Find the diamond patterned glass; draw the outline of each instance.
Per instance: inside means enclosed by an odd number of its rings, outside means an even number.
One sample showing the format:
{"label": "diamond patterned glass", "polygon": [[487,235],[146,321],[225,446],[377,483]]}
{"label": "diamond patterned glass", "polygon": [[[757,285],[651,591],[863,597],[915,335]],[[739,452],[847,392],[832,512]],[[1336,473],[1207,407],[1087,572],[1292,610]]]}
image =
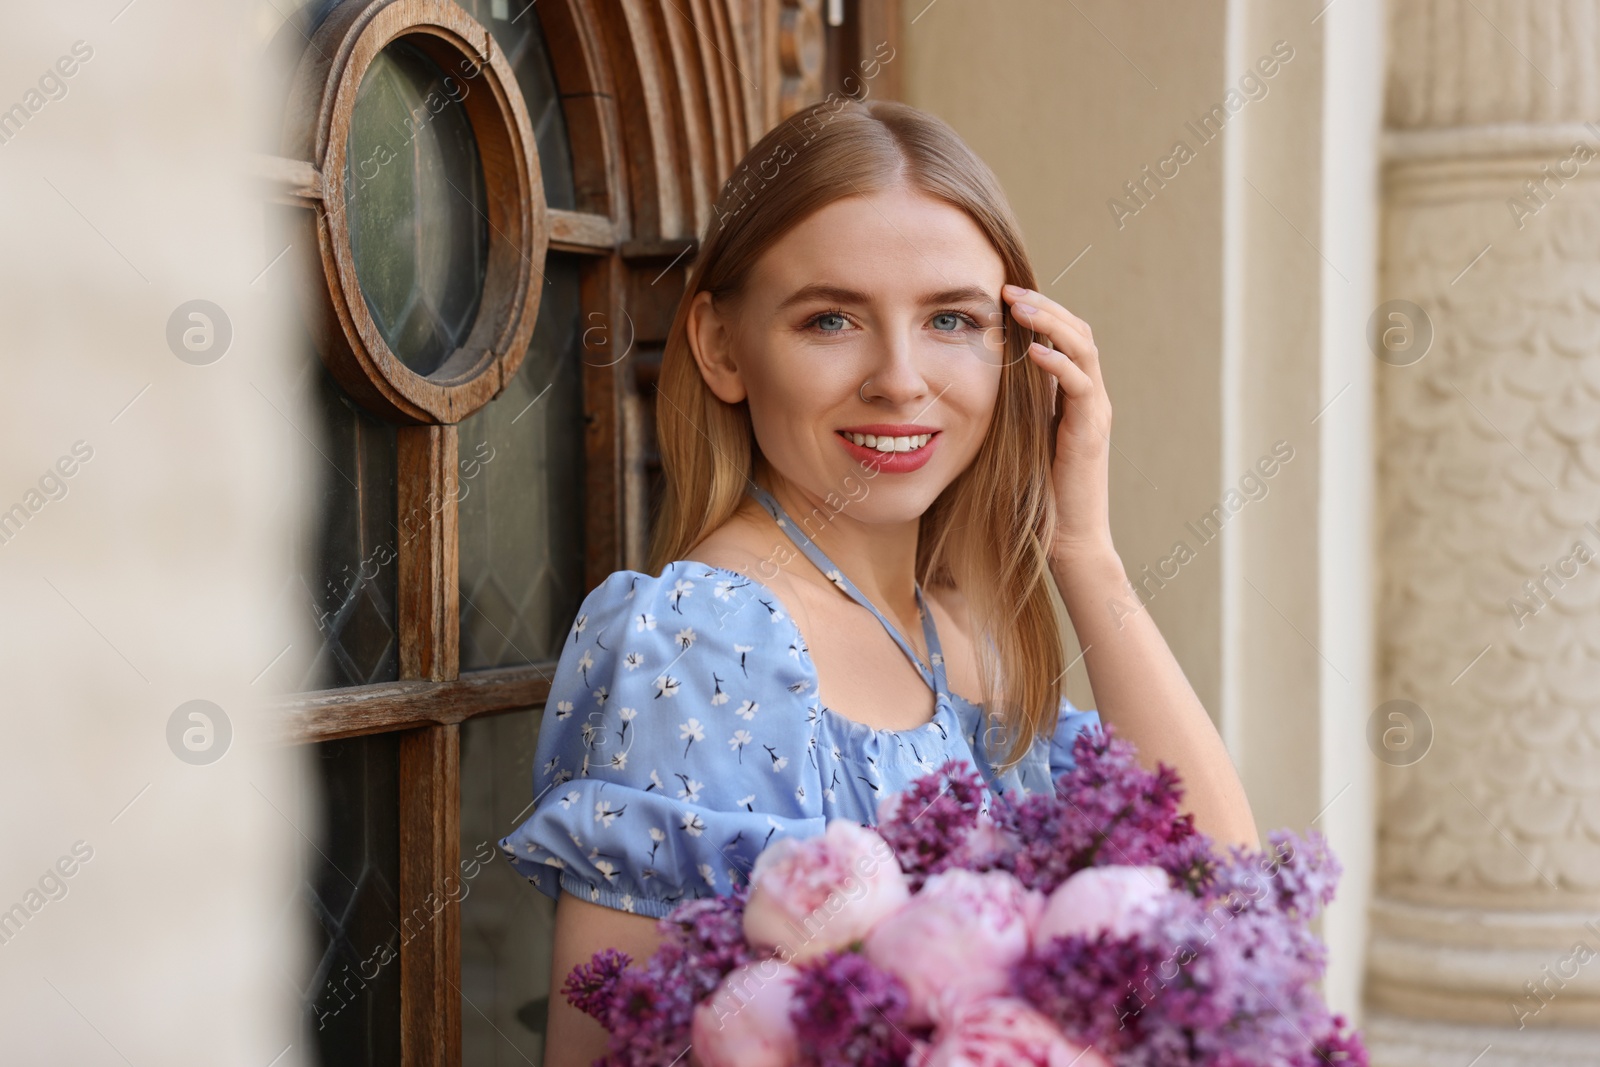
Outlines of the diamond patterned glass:
{"label": "diamond patterned glass", "polygon": [[460,644],[462,671],[554,659],[582,598],[583,558],[581,334],[579,316],[577,264],[574,256],[552,254],[543,269],[547,280],[532,343],[518,374],[499,397],[460,425]]}
{"label": "diamond patterned glass", "polygon": [[535,134],[547,203],[551,208],[575,210],[573,167],[564,116],[549,61],[546,43],[532,0],[464,0],[462,6],[490,31],[505,57],[512,63]]}
{"label": "diamond patterned glass", "polygon": [[475,139],[462,102],[470,91],[486,91],[458,72],[448,72],[403,38],[388,45],[365,72],[352,112],[347,150],[345,205],[356,269],[365,303],[385,341],[406,366],[425,376],[438,368],[470,333],[481,299],[487,262],[488,228],[485,187]]}
{"label": "diamond patterned glass", "polygon": [[316,526],[300,594],[314,624],[318,644],[314,650],[295,649],[289,658],[299,683],[292,688],[307,691],[393,680],[398,676],[396,540],[397,484],[395,427],[364,412],[346,396],[305,341],[306,356],[297,387],[304,399],[299,408],[315,412],[315,425],[296,429],[318,478]]}
{"label": "diamond patterned glass", "polygon": [[[399,901],[398,734],[380,734],[309,745],[314,794],[302,796],[306,810],[321,813],[322,832],[316,836],[311,866],[302,878],[301,902],[295,910],[298,922],[311,918],[314,965],[300,992],[306,1015],[305,1026],[323,1064],[344,1067],[389,1067],[400,1062],[400,945],[403,937]],[[295,823],[309,833],[316,820],[304,817]]]}
{"label": "diamond patterned glass", "polygon": [[[462,1005],[463,1064],[467,1067],[520,1067],[543,1060],[555,903],[531,887],[498,853],[496,841],[520,821],[529,805],[528,787],[541,715],[535,710],[470,719],[460,725],[462,879],[468,887],[461,901]],[[479,868],[471,862],[480,857],[489,857]]]}

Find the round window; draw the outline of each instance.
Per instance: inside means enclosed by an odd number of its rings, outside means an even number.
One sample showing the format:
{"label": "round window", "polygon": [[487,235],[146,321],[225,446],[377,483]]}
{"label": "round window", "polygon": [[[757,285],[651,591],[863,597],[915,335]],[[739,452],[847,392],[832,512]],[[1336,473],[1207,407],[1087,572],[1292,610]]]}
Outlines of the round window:
{"label": "round window", "polygon": [[549,241],[546,200],[534,134],[513,66],[484,27],[458,6],[429,0],[393,0],[380,4],[340,4],[319,27],[297,70],[285,125],[285,155],[308,161],[316,173],[305,194],[313,209],[296,215],[307,243],[319,249],[324,284],[311,286],[310,324],[324,360],[339,385],[365,408],[385,418],[408,423],[457,423],[488,403],[514,377],[527,350],[540,302],[542,269]]}
{"label": "round window", "polygon": [[487,264],[488,236],[485,187],[478,148],[463,101],[473,88],[469,80],[451,75],[403,37],[379,52],[365,74],[352,110],[345,163],[344,202],[356,272],[364,301],[380,334],[403,364],[422,375],[434,373],[470,335],[481,301]]}

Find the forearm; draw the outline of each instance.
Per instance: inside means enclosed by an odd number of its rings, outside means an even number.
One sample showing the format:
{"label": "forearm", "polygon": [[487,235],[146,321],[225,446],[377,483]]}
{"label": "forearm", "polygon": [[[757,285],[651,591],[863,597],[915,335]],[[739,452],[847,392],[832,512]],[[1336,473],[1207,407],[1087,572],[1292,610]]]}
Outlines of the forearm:
{"label": "forearm", "polygon": [[1193,814],[1196,827],[1224,846],[1235,843],[1258,847],[1259,839],[1244,789],[1214,725],[1154,622],[1129,585],[1123,565],[1114,551],[1107,550],[1051,568],[1081,646],[1099,718],[1136,746],[1143,764],[1153,767],[1159,760],[1177,769],[1185,789],[1184,808]]}

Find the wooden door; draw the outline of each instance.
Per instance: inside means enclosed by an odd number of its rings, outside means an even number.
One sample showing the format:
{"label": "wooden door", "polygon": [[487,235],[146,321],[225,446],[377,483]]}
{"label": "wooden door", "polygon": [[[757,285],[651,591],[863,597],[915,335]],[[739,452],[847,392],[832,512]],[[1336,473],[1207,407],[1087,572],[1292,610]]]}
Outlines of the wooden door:
{"label": "wooden door", "polygon": [[299,982],[308,1038],[325,1064],[517,1064],[541,1062],[553,905],[506,865],[494,843],[527,813],[538,724],[563,637],[585,593],[618,567],[642,567],[657,472],[651,406],[661,348],[715,193],[747,146],[771,125],[826,94],[894,96],[897,4],[848,0],[312,0],[276,29],[268,49],[281,73],[282,135],[260,156],[275,234],[301,272],[305,359],[297,398],[318,508],[295,595],[309,613],[316,647],[293,651],[300,690],[283,700],[284,742],[308,746],[312,777],[296,822],[312,843],[299,897],[285,906],[289,929],[314,929],[318,958]]}

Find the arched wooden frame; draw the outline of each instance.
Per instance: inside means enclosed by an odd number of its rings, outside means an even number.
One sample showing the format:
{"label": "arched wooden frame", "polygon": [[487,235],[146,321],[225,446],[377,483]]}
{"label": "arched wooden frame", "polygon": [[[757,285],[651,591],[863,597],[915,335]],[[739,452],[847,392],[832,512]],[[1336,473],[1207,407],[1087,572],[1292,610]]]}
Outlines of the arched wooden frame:
{"label": "arched wooden frame", "polygon": [[[456,424],[497,395],[520,367],[533,331],[541,295],[542,267],[549,241],[544,191],[532,126],[512,69],[485,28],[450,0],[396,0],[379,4],[341,4],[321,26],[306,49],[292,85],[284,141],[288,156],[309,161],[317,173],[315,212],[302,214],[306,243],[318,247],[323,270],[308,296],[314,338],[335,380],[370,411],[397,422]],[[484,286],[476,318],[464,343],[432,374],[422,375],[405,365],[384,340],[360,290],[346,211],[346,155],[352,115],[362,80],[379,52],[399,39],[410,43],[469,88],[459,99],[476,137],[485,183],[489,246]]]}

